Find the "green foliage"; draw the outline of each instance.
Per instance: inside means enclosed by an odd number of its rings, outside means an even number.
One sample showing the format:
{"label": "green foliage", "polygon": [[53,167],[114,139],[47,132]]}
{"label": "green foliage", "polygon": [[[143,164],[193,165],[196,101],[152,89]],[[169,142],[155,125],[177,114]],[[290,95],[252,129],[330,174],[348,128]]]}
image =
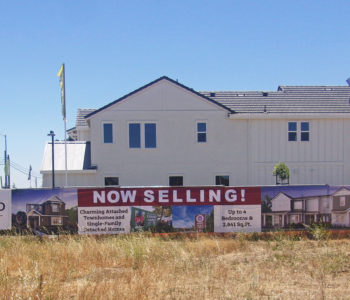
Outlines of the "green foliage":
{"label": "green foliage", "polygon": [[305,228],[306,227],[309,237],[309,238],[320,241],[321,240],[328,240],[330,236],[330,232],[329,231],[325,225],[321,224],[313,223],[315,224],[308,225],[304,224]]}
{"label": "green foliage", "polygon": [[283,181],[289,178],[290,176],[289,168],[288,167],[285,163],[282,162],[275,165],[273,171],[273,175],[278,177],[279,178]]}
{"label": "green foliage", "polygon": [[262,212],[270,212],[272,211],[272,207],[271,198],[267,195],[266,194],[263,200],[261,205],[262,209]]}
{"label": "green foliage", "polygon": [[204,231],[209,232],[214,232],[214,209],[213,209],[208,217],[207,216],[206,223],[206,230]]}

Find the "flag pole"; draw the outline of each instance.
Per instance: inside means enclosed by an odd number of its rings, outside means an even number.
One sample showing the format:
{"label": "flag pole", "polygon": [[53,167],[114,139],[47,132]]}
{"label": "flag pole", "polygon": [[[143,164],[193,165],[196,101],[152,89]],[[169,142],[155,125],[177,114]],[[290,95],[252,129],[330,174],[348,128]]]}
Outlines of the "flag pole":
{"label": "flag pole", "polygon": [[67,137],[66,124],[66,106],[65,87],[65,64],[63,63],[57,75],[60,77],[61,96],[62,112],[64,123],[64,132],[65,152],[65,185],[67,188],[68,184],[68,180],[67,161],[67,140],[66,135]]}
{"label": "flag pole", "polygon": [[65,141],[65,185],[67,188],[68,184],[68,180],[67,163],[67,140],[66,135],[67,137],[66,124],[66,117],[64,120],[64,125]]}

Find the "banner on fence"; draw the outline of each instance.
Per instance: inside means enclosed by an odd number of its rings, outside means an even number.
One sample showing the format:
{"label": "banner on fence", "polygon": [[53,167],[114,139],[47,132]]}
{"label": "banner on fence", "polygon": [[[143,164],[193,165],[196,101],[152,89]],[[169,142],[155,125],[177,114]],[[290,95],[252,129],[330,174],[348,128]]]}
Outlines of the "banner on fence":
{"label": "banner on fence", "polygon": [[[78,189],[78,227],[81,234],[90,234],[95,233],[99,234],[122,233],[149,230],[156,232],[163,232],[184,231],[191,232],[195,231],[214,232],[261,231],[261,196],[259,187],[240,188],[230,187],[182,187],[140,188],[112,188]],[[243,215],[238,216],[241,212]]]}
{"label": "banner on fence", "polygon": [[271,229],[300,227],[317,222],[328,224],[337,227],[350,227],[350,186],[338,186],[317,185],[313,186],[277,186],[255,187],[225,187],[221,186],[201,187],[150,187],[102,188],[26,189],[0,190],[0,230],[13,229],[17,231],[29,230],[38,233],[66,231],[82,234],[112,234],[147,231],[162,232],[258,232],[264,229]]}
{"label": "banner on fence", "polygon": [[0,190],[0,230],[6,230],[11,229],[11,190]]}

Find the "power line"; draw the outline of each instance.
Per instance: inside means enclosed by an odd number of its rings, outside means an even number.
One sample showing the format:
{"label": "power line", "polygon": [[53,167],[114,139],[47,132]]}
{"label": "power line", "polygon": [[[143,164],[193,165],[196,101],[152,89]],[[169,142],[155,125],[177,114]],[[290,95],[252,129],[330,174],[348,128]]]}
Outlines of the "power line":
{"label": "power line", "polygon": [[[24,174],[28,176],[29,172],[29,169],[26,168],[10,160],[10,166],[21,173]],[[35,178],[41,178],[41,176],[36,174],[37,175],[33,175],[33,173],[31,173],[31,176]],[[0,161],[0,165],[4,165],[4,160]]]}

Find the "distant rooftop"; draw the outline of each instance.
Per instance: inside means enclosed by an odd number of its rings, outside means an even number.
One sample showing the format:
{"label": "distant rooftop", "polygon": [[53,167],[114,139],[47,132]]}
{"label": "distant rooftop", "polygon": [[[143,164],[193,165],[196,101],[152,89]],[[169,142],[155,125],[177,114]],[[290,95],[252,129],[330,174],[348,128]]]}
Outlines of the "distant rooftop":
{"label": "distant rooftop", "polygon": [[178,83],[167,77],[161,77],[155,81],[122,97],[115,101],[99,109],[78,109],[76,120],[76,127],[82,127],[87,126],[86,116],[90,116],[91,114],[120,101],[124,99],[143,88],[147,87],[160,80],[165,79],[175,83],[199,95],[202,95],[214,103],[228,110],[238,114],[253,113],[350,113],[350,86],[279,86],[277,91],[210,91],[196,92]]}
{"label": "distant rooftop", "polygon": [[270,113],[350,113],[350,86],[279,86],[277,91],[206,91],[200,93],[212,99],[238,113],[261,113],[265,112]]}
{"label": "distant rooftop", "polygon": [[[91,165],[91,147],[90,142],[80,141],[75,141],[73,142],[67,142],[67,169],[70,171],[78,171],[89,170],[93,169]],[[65,171],[65,145],[64,141],[54,141],[54,149],[55,171]],[[52,170],[52,143],[48,142],[45,146],[43,159],[40,172],[47,172]]]}
{"label": "distant rooftop", "polygon": [[76,127],[81,126],[87,126],[87,122],[86,121],[85,116],[97,110],[95,109],[78,109],[76,119]]}

